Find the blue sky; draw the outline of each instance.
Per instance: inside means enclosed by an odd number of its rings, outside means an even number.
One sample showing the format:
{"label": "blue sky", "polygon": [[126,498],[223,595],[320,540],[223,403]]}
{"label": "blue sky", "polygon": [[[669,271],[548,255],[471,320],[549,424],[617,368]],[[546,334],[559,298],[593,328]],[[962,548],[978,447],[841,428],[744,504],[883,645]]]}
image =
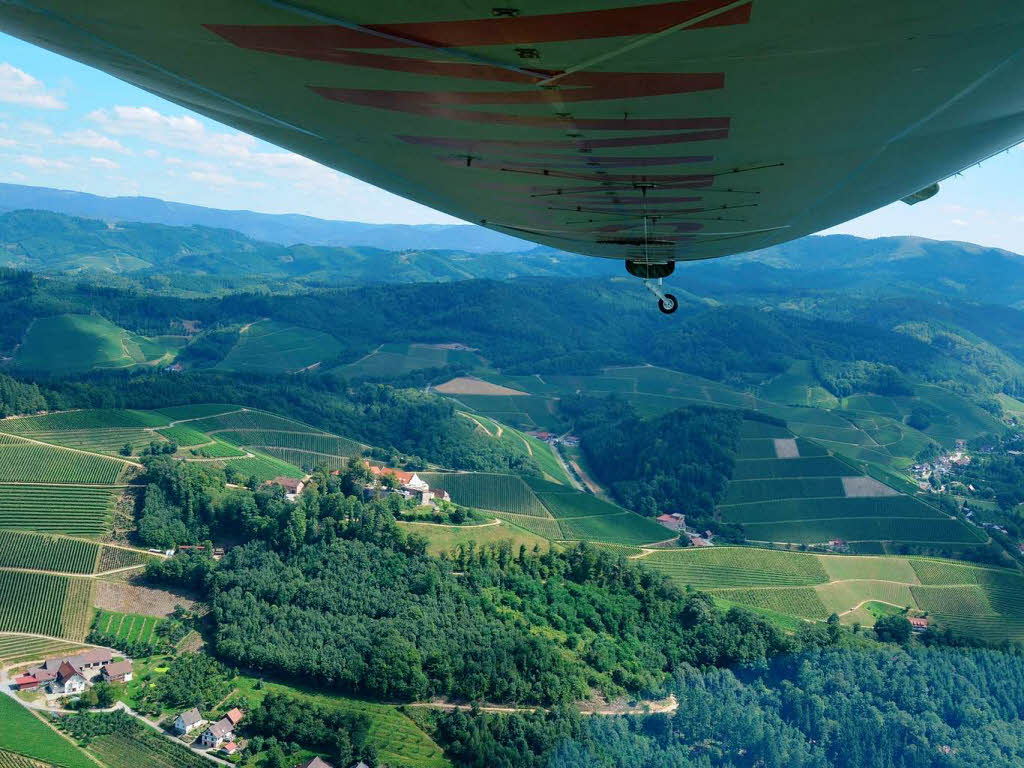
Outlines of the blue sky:
{"label": "blue sky", "polygon": [[[5,35],[0,35],[0,181],[83,191],[104,195],[141,195],[220,208],[245,209],[275,213],[300,213],[326,218],[372,222],[451,223],[456,220],[228,128],[97,71]],[[828,231],[871,237],[908,234],[940,239],[961,240],[1024,252],[1024,144],[944,182],[939,196],[911,208],[899,202]]]}

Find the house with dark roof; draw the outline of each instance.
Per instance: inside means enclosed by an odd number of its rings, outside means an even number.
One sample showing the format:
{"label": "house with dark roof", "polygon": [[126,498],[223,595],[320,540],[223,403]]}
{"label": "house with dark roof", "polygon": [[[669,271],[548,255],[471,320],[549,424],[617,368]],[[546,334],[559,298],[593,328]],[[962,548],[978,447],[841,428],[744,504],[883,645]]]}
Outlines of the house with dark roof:
{"label": "house with dark roof", "polygon": [[193,708],[182,712],[175,718],[174,725],[174,730],[180,735],[186,734],[204,722],[202,716],[197,708]]}
{"label": "house with dark roof", "polygon": [[296,768],[332,768],[334,767],[318,756],[310,759],[296,766]]}
{"label": "house with dark roof", "polygon": [[55,679],[49,685],[51,693],[66,695],[80,693],[85,690],[87,682],[85,677],[79,669],[68,661],[64,660],[61,664],[57,671]]}

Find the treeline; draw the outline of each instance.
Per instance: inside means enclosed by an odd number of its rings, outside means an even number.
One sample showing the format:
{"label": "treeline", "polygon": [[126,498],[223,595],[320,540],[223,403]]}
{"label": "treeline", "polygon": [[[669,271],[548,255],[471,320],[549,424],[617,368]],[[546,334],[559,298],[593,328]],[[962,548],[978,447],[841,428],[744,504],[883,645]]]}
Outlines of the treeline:
{"label": "treeline", "polygon": [[33,413],[40,410],[46,410],[49,406],[49,401],[45,393],[35,384],[20,381],[4,374],[0,374],[0,418],[13,415]]}
{"label": "treeline", "polygon": [[695,406],[681,409],[653,419],[641,419],[623,400],[613,397],[606,400],[579,397],[561,400],[561,408],[566,417],[574,420],[589,465],[623,505],[645,515],[680,512],[696,524],[712,524],[715,504],[721,498],[732,475],[744,412],[736,409],[719,409]]}
{"label": "treeline", "polygon": [[583,717],[571,707],[527,714],[500,715],[456,712],[435,714],[436,737],[456,764],[468,768],[822,768],[948,768],[974,766],[1010,768],[1024,762],[1024,658],[995,651],[961,651],[946,649],[886,649],[828,649],[777,658],[757,669],[736,670],[680,668],[671,685],[680,705],[674,713],[639,717]]}

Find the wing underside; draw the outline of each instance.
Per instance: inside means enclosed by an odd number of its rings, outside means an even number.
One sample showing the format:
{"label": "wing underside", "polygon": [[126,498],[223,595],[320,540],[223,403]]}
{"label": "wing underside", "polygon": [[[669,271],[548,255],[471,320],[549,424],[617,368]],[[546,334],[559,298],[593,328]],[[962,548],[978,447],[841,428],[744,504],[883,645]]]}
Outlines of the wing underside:
{"label": "wing underside", "polygon": [[277,0],[180,0],[175,3],[55,0],[0,0],[0,29],[85,62],[224,123],[454,216],[532,241],[595,256],[655,261],[709,258],[771,245],[814,232],[907,196],[1024,139],[1024,6],[991,0],[908,0],[892,3],[827,0],[526,1],[508,8],[464,0],[290,3]]}

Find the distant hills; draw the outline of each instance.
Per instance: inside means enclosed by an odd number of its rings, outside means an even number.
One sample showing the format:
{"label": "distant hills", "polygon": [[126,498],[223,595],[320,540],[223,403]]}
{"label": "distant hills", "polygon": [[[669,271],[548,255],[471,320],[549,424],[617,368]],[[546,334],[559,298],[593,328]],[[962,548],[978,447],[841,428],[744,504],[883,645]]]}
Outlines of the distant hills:
{"label": "distant hills", "polygon": [[474,253],[523,251],[534,248],[534,244],[473,225],[426,225],[370,224],[358,222],[326,220],[297,214],[266,214],[243,210],[223,210],[144,197],[107,197],[65,190],[0,183],[0,211],[38,209],[113,222],[129,221],[177,226],[201,226],[234,230],[258,240],[285,245],[303,244],[337,246],[370,246],[386,250],[425,249],[456,250]]}

